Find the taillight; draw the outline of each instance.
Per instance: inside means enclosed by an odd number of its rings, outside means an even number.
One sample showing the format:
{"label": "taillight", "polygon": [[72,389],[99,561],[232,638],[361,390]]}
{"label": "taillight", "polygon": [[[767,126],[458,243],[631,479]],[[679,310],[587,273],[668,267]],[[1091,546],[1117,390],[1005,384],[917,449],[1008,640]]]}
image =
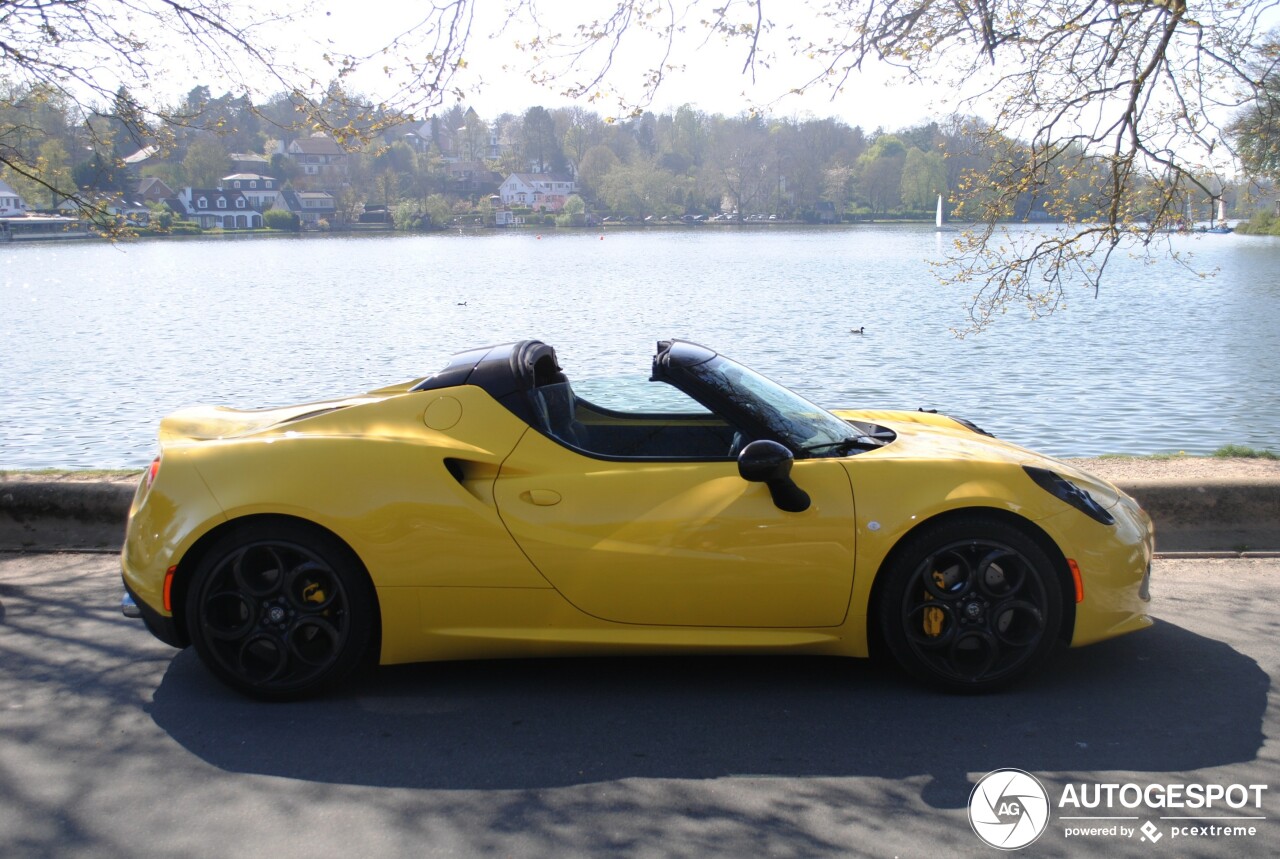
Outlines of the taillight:
{"label": "taillight", "polygon": [[153,460],[149,467],[143,472],[137,493],[137,501],[139,502],[146,496],[158,475],[161,462],[160,456],[156,456]]}

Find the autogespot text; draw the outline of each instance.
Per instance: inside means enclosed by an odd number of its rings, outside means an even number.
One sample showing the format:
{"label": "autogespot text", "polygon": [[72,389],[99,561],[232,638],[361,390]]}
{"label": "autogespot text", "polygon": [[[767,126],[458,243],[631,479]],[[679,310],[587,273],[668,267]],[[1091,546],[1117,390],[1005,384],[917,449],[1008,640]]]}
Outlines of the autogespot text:
{"label": "autogespot text", "polygon": [[[1177,783],[1169,784],[1102,783],[1098,784],[1079,783],[1065,785],[1057,803],[1058,817],[1065,838],[1137,838],[1154,844],[1167,835],[1171,838],[1251,838],[1257,835],[1259,823],[1266,820],[1262,803],[1269,785]],[[1140,809],[1158,814],[1157,820],[1148,819],[1138,826],[1139,814],[1130,814]]]}

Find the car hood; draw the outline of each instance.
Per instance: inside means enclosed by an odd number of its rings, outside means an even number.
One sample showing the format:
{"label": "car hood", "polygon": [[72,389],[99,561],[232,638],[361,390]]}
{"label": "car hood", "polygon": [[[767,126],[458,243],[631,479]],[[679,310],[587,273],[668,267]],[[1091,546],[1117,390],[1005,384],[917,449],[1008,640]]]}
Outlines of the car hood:
{"label": "car hood", "polygon": [[1019,466],[1032,466],[1047,469],[1087,490],[1101,506],[1111,508],[1125,494],[1111,483],[1062,460],[1051,457],[977,431],[970,425],[941,414],[913,411],[865,410],[834,410],[834,414],[843,419],[882,425],[894,431],[898,437],[883,448],[859,455],[919,460],[1003,462]]}

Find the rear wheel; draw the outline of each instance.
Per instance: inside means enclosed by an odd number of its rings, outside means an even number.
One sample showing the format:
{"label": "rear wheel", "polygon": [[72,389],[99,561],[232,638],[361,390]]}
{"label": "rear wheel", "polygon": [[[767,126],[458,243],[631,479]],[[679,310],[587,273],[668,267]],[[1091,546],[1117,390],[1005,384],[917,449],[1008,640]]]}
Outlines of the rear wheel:
{"label": "rear wheel", "polygon": [[1062,592],[1051,560],[1035,541],[1013,525],[989,517],[973,516],[943,522],[912,537],[886,572],[886,586],[879,601],[878,619],[885,643],[900,665],[918,678],[951,691],[972,692],[990,691],[1014,681],[1037,668],[1053,651],[1062,625]]}
{"label": "rear wheel", "polygon": [[371,641],[375,619],[373,590],[362,567],[348,548],[326,532],[296,522],[263,520],[229,531],[205,553],[187,590],[186,616],[193,643],[206,666],[223,682],[243,693],[263,699],[288,700],[315,694],[345,679],[361,660]]}

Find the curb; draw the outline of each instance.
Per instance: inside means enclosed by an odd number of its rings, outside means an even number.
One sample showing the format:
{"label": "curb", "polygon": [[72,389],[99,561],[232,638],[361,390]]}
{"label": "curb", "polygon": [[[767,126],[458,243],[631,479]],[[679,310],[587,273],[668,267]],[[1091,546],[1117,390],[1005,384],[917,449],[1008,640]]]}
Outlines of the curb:
{"label": "curb", "polygon": [[1235,479],[1198,482],[1179,480],[1141,480],[1117,481],[1116,485],[1139,503],[1155,523],[1157,551],[1165,555],[1180,552],[1226,552],[1236,554],[1280,551],[1280,479]]}
{"label": "curb", "polygon": [[[1218,553],[1226,557],[1267,557],[1280,550],[1280,480],[1246,479],[1198,483],[1183,481],[1157,480],[1118,482],[1119,487],[1138,501],[1156,523],[1157,551],[1165,558],[1184,553]],[[120,551],[125,523],[136,486],[134,482],[48,480],[0,480],[0,551]]]}
{"label": "curb", "polygon": [[105,481],[9,481],[0,481],[0,548],[39,550],[50,548],[85,550],[118,551],[122,546],[124,527],[137,484]]}

